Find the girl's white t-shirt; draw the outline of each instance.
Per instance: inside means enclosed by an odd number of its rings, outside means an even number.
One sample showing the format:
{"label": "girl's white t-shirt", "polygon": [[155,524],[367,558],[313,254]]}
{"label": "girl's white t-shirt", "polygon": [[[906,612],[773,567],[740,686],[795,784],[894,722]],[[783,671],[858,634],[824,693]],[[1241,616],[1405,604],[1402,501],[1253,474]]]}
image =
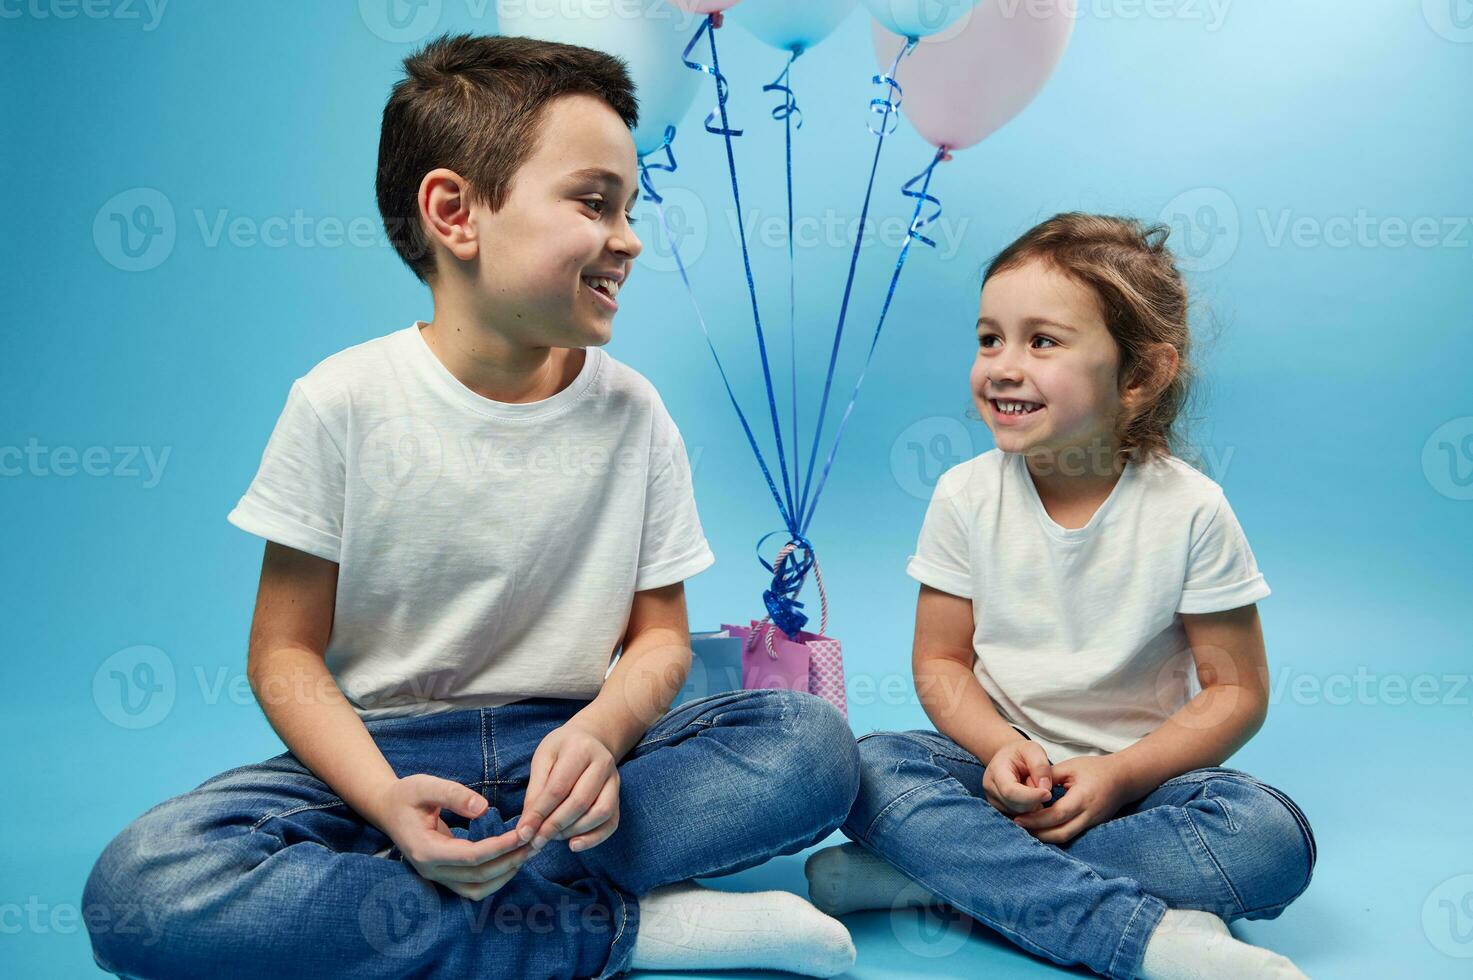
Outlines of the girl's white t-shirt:
{"label": "girl's white t-shirt", "polygon": [[334,619],[325,657],[330,673],[364,720],[504,704],[530,697],[591,699],[598,693],[627,628],[634,592],[678,583],[715,563],[697,514],[684,442],[652,384],[599,348],[590,348],[573,384],[542,401],[515,404],[492,401],[462,385],[429,348],[416,324],[331,355],[294,382],[251,485],[227,519],[248,532],[339,563]]}
{"label": "girl's white t-shirt", "polygon": [[1219,485],[1175,456],[1128,463],[1109,496],[1083,528],[1065,529],[1047,515],[1022,455],[994,449],[949,469],[938,481],[906,573],[928,586],[972,601],[974,620],[974,673],[1004,719],[1044,747],[1051,761],[1117,752],[1151,732],[1200,690],[1180,613],[1207,613],[1248,605],[1270,594],[1241,528]]}

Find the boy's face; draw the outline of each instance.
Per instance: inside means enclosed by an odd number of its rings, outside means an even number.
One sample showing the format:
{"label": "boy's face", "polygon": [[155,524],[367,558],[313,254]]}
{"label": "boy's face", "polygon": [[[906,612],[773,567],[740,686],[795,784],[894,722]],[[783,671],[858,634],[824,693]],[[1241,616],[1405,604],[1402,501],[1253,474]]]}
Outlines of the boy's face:
{"label": "boy's face", "polygon": [[[513,177],[504,207],[492,214],[479,204],[472,211],[480,243],[477,284],[484,315],[503,331],[534,346],[581,347],[602,345],[610,341],[618,293],[643,247],[626,217],[638,193],[637,156],[630,131],[613,109],[597,97],[578,94],[560,97],[548,104],[537,126],[537,149]],[[613,278],[617,282],[595,287],[589,279]]]}
{"label": "boy's face", "polygon": [[[982,291],[977,332],[979,347],[970,377],[975,403],[1003,452],[1059,451],[1073,447],[1090,447],[1102,438],[1107,446],[1123,405],[1117,382],[1120,356],[1092,290],[1041,261],[1031,261],[991,277]],[[1025,413],[1007,413],[1002,403],[1024,402]]]}

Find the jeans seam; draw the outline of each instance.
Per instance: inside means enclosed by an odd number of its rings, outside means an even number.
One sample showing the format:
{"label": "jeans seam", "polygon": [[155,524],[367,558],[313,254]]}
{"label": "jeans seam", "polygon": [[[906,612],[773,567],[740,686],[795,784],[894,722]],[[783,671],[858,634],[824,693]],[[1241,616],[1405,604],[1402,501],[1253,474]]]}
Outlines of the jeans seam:
{"label": "jeans seam", "polygon": [[618,888],[614,887],[610,889],[615,898],[620,902],[620,918],[618,928],[610,944],[610,961],[606,963],[604,968],[598,975],[599,980],[628,971],[627,965],[616,965],[612,961],[619,942],[626,929],[628,918],[628,903]]}
{"label": "jeans seam", "polygon": [[[667,740],[681,734],[681,731],[675,731],[667,734],[648,738],[638,743],[635,748],[642,747],[662,741]],[[714,727],[715,722],[711,720],[698,718],[693,720],[688,724],[697,724],[707,728]]]}
{"label": "jeans seam", "polygon": [[[1304,883],[1296,894],[1296,898],[1306,890],[1312,880],[1313,870],[1317,860],[1317,847],[1307,818],[1293,802],[1280,790],[1245,772],[1217,767],[1218,771],[1191,779],[1186,778],[1192,774],[1184,774],[1166,782],[1198,782],[1207,783],[1214,779],[1231,779],[1248,784],[1271,795],[1287,809],[1300,829],[1308,858],[1308,867]],[[1278,906],[1267,906],[1251,911],[1263,911],[1277,907],[1286,907],[1289,902]]]}
{"label": "jeans seam", "polygon": [[870,837],[874,826],[892,809],[908,797],[924,789],[954,779],[949,774],[926,783],[912,787],[896,797],[876,814],[865,828],[863,836],[867,841]]}
{"label": "jeans seam", "polygon": [[1227,887],[1236,905],[1241,911],[1244,907],[1244,903],[1241,896],[1231,880],[1224,870],[1194,822],[1191,817],[1190,807],[1181,807],[1180,810],[1186,823],[1203,851],[1207,856],[1218,875]]}
{"label": "jeans seam", "polygon": [[483,770],[483,782],[489,783],[491,777],[489,765],[487,734],[487,724],[486,709],[482,708],[479,714]]}
{"label": "jeans seam", "polygon": [[250,828],[250,832],[254,833],[265,823],[272,819],[290,816],[300,812],[327,808],[344,805],[344,800],[335,797],[332,801],[312,804],[302,804],[279,812],[267,814],[256,821]]}
{"label": "jeans seam", "polygon": [[1132,929],[1143,908],[1148,904],[1149,896],[1145,896],[1138,902],[1122,933],[1121,942],[1117,945],[1109,965],[1109,972],[1112,977],[1118,975],[1118,968],[1117,963],[1127,942],[1130,938]]}

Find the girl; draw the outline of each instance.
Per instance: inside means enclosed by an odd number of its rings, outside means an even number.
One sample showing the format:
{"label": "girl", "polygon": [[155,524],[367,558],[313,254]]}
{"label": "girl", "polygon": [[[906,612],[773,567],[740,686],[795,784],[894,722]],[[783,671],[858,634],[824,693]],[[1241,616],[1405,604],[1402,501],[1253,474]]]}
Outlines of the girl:
{"label": "girl", "polygon": [[1186,289],[1164,242],[1169,229],[1120,218],[1071,213],[1046,220],[995,257],[983,279],[971,393],[998,447],[947,471],[937,485],[907,572],[921,583],[912,658],[917,692],[937,731],[876,732],[860,738],[861,788],[842,830],[855,843],[816,852],[806,866],[814,904],[829,913],[942,902],[978,919],[1030,952],[1114,978],[1303,977],[1288,959],[1231,937],[1226,920],[1275,917],[1308,886],[1317,851],[1304,813],[1281,791],[1222,764],[1259,729],[1267,710],[1267,670],[1256,602],[1270,592],[1220,486],[1178,458],[1175,425],[1191,380]]}

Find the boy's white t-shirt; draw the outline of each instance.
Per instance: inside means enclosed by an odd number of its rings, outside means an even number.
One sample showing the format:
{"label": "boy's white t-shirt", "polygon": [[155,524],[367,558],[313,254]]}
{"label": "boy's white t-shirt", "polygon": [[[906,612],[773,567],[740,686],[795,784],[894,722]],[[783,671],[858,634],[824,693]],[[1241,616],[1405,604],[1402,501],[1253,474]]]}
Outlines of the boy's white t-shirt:
{"label": "boy's white t-shirt", "polygon": [[1218,484],[1174,456],[1128,463],[1110,495],[1084,527],[1066,530],[1047,515],[1022,455],[994,449],[949,469],[938,482],[906,573],[928,586],[972,601],[974,620],[974,673],[1004,719],[1044,747],[1051,761],[1117,752],[1154,730],[1200,689],[1180,613],[1206,613],[1244,606],[1271,594],[1239,525]]}
{"label": "boy's white t-shirt", "polygon": [[248,532],[339,563],[334,619],[325,657],[330,673],[364,720],[504,704],[531,697],[591,699],[598,693],[627,627],[634,592],[678,583],[714,563],[698,517],[684,442],[654,387],[641,375],[595,346],[571,386],[539,402],[512,404],[489,400],[460,383],[429,348],[416,324],[331,355],[294,382],[251,485],[227,519]]}

